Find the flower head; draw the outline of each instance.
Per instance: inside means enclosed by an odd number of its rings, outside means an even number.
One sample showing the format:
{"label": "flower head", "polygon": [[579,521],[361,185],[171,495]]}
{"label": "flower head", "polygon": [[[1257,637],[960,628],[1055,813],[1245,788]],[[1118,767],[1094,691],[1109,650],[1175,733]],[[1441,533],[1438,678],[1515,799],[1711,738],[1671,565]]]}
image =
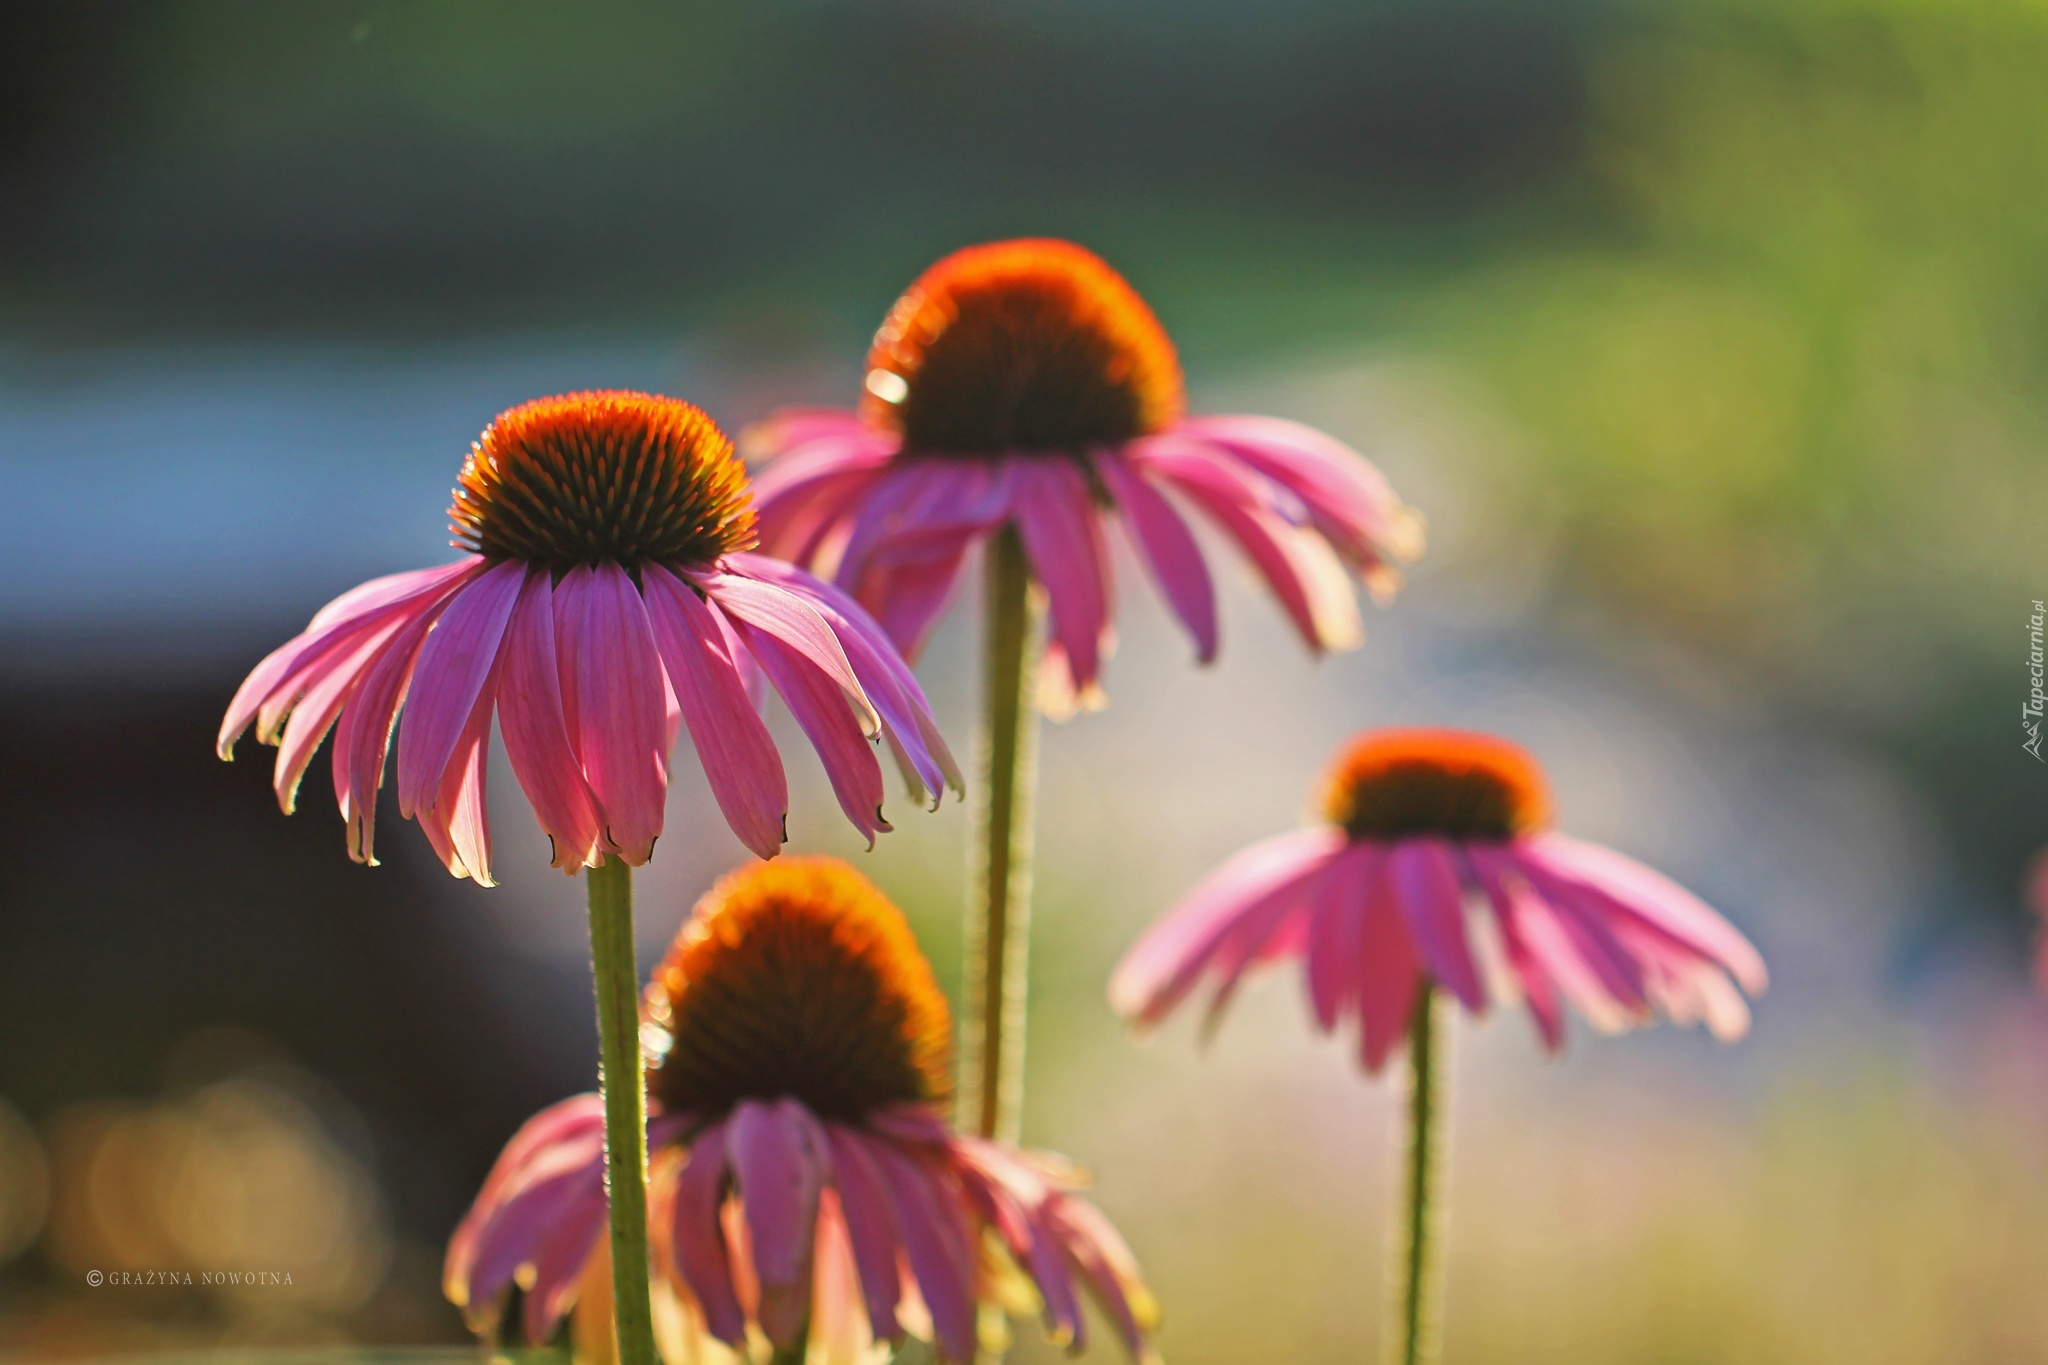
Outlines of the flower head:
{"label": "flower head", "polygon": [[536,399],[501,414],[478,438],[460,472],[449,515],[457,543],[492,561],[514,559],[564,572],[584,564],[708,566],[723,555],[752,547],[755,521],[746,474],[725,434],[702,411],[687,403],[640,393],[613,391]]}
{"label": "flower head", "polygon": [[938,454],[997,454],[1013,450],[1076,450],[1124,442],[1163,430],[1183,414],[1184,386],[1177,356],[1166,333],[1139,294],[1101,259],[1070,242],[1020,239],[960,250],[931,267],[898,299],[871,347],[861,413],[874,427],[899,433],[904,451]]}
{"label": "flower head", "polygon": [[1362,734],[1338,755],[1322,787],[1325,825],[1256,844],[1229,861],[1154,925],[1118,966],[1110,991],[1117,1010],[1149,1028],[1209,978],[1216,983],[1209,1018],[1218,1019],[1241,979],[1255,964],[1299,959],[1316,1021],[1324,1032],[1355,1019],[1362,1065],[1377,1073],[1400,1043],[1420,989],[1439,985],[1477,1014],[1496,998],[1524,998],[1546,1048],[1562,1047],[1565,1002],[1605,1032],[1644,1023],[1659,1011],[1678,1022],[1703,1021],[1723,1039],[1741,1036],[1750,1019],[1743,993],[1760,994],[1767,982],[1762,958],[1740,933],[1693,895],[1631,858],[1549,829],[1550,801],[1541,768],[1528,752],[1493,736],[1450,730],[1396,729]]}
{"label": "flower head", "polygon": [[933,796],[960,778],[909,668],[871,617],[843,593],[786,564],[746,552],[754,531],[747,477],[724,434],[696,407],[656,395],[600,391],[539,400],[505,412],[479,437],[461,471],[450,518],[458,543],[473,553],[452,564],[375,579],[328,603],[302,633],[259,663],[232,700],[218,739],[223,758],[253,720],[260,741],[278,746],[275,792],[288,814],[315,749],[333,729],[335,789],[355,859],[373,863],[376,797],[395,732],[399,813],[417,819],[450,872],[491,883],[485,772],[494,717],[516,776],[554,846],[554,865],[570,873],[613,856],[642,864],[662,831],[670,749],[685,724],[727,821],[751,850],[771,858],[783,843],[788,790],[779,755],[757,709],[771,682],[821,756],[843,811],[869,837],[885,829],[881,768],[870,739],[887,740],[915,800]]}
{"label": "flower head", "polygon": [[[652,1219],[659,1275],[687,1331],[741,1348],[756,1332],[781,1349],[808,1338],[815,1359],[849,1362],[909,1329],[932,1336],[944,1358],[965,1363],[976,1351],[979,1307],[1034,1290],[1049,1331],[1077,1349],[1086,1341],[1078,1294],[1094,1295],[1134,1355],[1146,1355],[1154,1312],[1126,1246],[1099,1212],[1076,1196],[1073,1174],[1055,1159],[952,1133],[941,1117],[949,1023],[944,1000],[898,909],[848,866],[832,859],[791,859],[730,874],[699,903],[647,991],[644,1032],[651,1046]],[[581,1095],[535,1116],[508,1145],[449,1247],[445,1288],[481,1331],[490,1329],[513,1283],[523,1288],[526,1332],[544,1340],[574,1303],[605,1226],[599,1099]]]}
{"label": "flower head", "polygon": [[1050,606],[1053,699],[1090,699],[1114,633],[1107,527],[1123,532],[1207,663],[1218,649],[1213,581],[1182,510],[1196,508],[1245,553],[1312,650],[1352,647],[1362,636],[1349,576],[1358,576],[1382,599],[1398,586],[1398,567],[1421,552],[1420,522],[1362,457],[1319,431],[1270,417],[1186,417],[1182,374],[1171,342],[1142,298],[1104,261],[1070,242],[1025,239],[964,249],[928,268],[891,310],[870,353],[860,411],[797,410],[778,415],[749,436],[764,465],[758,492],[763,549],[836,576],[914,657],[948,601],[970,551],[990,535],[1014,525]]}
{"label": "flower head", "polygon": [[943,996],[902,915],[872,884],[835,859],[787,859],[727,876],[702,900],[658,968],[646,993],[645,1013],[664,1040],[650,1071],[649,1090],[665,1111],[717,1115],[746,1098],[794,1097],[820,1117],[859,1121],[877,1109],[899,1104],[944,1104],[950,1087],[950,1018]]}

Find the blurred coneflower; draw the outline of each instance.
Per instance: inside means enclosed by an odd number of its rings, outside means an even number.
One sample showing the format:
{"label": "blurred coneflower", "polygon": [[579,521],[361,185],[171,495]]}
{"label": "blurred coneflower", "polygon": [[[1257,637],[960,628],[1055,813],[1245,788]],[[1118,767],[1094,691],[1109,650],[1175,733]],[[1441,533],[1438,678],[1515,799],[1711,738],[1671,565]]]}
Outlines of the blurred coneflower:
{"label": "blurred coneflower", "polygon": [[[940,1112],[950,1089],[949,1016],[943,997],[899,910],[847,864],[831,859],[790,859],[733,872],[700,901],[645,993],[658,1276],[671,1304],[669,1354],[677,1361],[699,1359],[705,1337],[740,1351],[763,1339],[777,1361],[855,1362],[909,1331],[932,1338],[945,1360],[968,1362],[997,1323],[996,1308],[1037,1301],[1050,1333],[1076,1350],[1086,1343],[1079,1296],[1093,1294],[1134,1356],[1147,1357],[1154,1311],[1125,1244],[1098,1211],[1075,1195],[1073,1174],[1054,1159],[951,1131]],[[481,1333],[492,1333],[514,1283],[523,1290],[523,1330],[543,1342],[591,1283],[584,1270],[600,1252],[605,1199],[596,1097],[565,1100],[530,1120],[504,1151],[448,1249],[445,1289]]]}
{"label": "blurred coneflower", "polygon": [[1365,733],[1341,751],[1325,782],[1322,811],[1327,824],[1256,844],[1227,862],[1156,923],[1119,964],[1110,988],[1113,1006],[1144,1029],[1158,1023],[1206,979],[1215,984],[1206,1019],[1214,1026],[1246,973],[1261,964],[1298,959],[1316,1024],[1326,1033],[1355,1020],[1360,1064],[1375,1075],[1405,1042],[1410,1083],[1407,1154],[1386,1359],[1404,1365],[1435,1358],[1441,1328],[1440,1241],[1444,1079],[1448,1064],[1446,993],[1476,1015],[1499,999],[1523,999],[1547,1050],[1562,1047],[1566,1003],[1601,1031],[1617,1031],[1664,1015],[1680,1023],[1703,1021],[1719,1038],[1738,1039],[1750,1024],[1744,994],[1766,988],[1765,964],[1743,934],[1686,890],[1626,856],[1553,830],[1546,780],[1531,754],[1493,736],[1452,730],[1390,729]]}
{"label": "blurred coneflower", "polygon": [[[1205,663],[1217,654],[1218,633],[1212,577],[1178,501],[1200,512],[1245,553],[1312,650],[1353,647],[1362,637],[1350,576],[1385,599],[1421,546],[1421,523],[1366,460],[1327,434],[1267,416],[1186,416],[1183,377],[1173,345],[1142,297],[1099,257],[1066,241],[1027,239],[966,248],[932,265],[894,305],[872,345],[859,410],[789,410],[747,434],[749,453],[766,462],[757,485],[762,549],[831,575],[867,607],[913,660],[951,596],[973,549],[984,547],[986,718],[977,795],[983,837],[968,936],[970,958],[963,1106],[983,1133],[1013,1131],[1020,1100],[1035,702],[1056,714],[1097,701],[1100,667],[1114,640],[1107,528],[1120,526]],[[1042,677],[1036,638],[1040,611],[1050,612]]]}
{"label": "blurred coneflower", "polygon": [[513,769],[566,873],[586,868],[615,1201],[613,1258],[619,1293],[619,1345],[626,1365],[650,1365],[653,1349],[646,1289],[644,1102],[636,1030],[630,868],[647,861],[663,828],[669,753],[685,724],[727,822],[752,851],[773,858],[786,838],[787,787],[780,756],[757,708],[772,682],[821,756],[844,813],[870,839],[884,829],[882,767],[869,739],[887,739],[913,796],[921,802],[960,780],[920,689],[886,634],[845,594],[782,562],[747,553],[756,536],[747,476],[724,433],[695,406],[665,397],[612,390],[541,399],[500,414],[473,446],[459,476],[450,517],[464,559],[368,582],[321,608],[305,631],[260,662],[235,695],[217,739],[224,759],[253,720],[261,741],[279,746],[274,789],[287,814],[316,747],[334,729],[334,780],[352,858],[373,863],[376,801],[395,732],[398,809],[417,820],[451,873],[492,884],[485,783],[494,714]]}

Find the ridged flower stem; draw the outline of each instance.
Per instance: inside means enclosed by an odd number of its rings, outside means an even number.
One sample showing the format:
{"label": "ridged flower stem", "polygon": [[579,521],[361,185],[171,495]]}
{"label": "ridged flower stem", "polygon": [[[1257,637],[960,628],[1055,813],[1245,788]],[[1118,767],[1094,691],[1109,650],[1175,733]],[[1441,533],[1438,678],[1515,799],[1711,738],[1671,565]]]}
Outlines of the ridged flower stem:
{"label": "ridged flower stem", "polygon": [[631,869],[614,856],[587,871],[592,957],[600,1042],[600,1082],[605,1108],[606,1164],[615,1322],[620,1365],[658,1365],[651,1313],[647,1196],[646,1096],[639,1032],[639,987],[632,916]]}
{"label": "ridged flower stem", "polygon": [[973,792],[976,830],[965,941],[967,969],[965,1022],[961,1059],[960,1109],[963,1124],[979,1135],[1015,1141],[1021,1121],[1028,973],[1029,906],[1038,719],[1035,698],[1040,610],[1021,541],[1013,526],[990,539],[985,558],[984,714],[978,737],[978,779]]}
{"label": "ridged flower stem", "polygon": [[1445,1178],[1448,1123],[1451,1006],[1434,985],[1424,982],[1413,1011],[1407,1051],[1408,1070],[1406,1140],[1399,1207],[1389,1259],[1388,1313],[1382,1348],[1382,1365],[1434,1365],[1441,1355],[1444,1314],[1444,1238],[1446,1223]]}

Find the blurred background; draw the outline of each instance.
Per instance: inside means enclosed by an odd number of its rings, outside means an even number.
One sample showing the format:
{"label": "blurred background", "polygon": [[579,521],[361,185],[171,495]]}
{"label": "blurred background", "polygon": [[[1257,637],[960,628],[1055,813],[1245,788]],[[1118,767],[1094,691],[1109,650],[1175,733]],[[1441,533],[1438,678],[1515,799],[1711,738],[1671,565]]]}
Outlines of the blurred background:
{"label": "blurred background", "polygon": [[[1084,1161],[1165,1299],[1170,1361],[1355,1360],[1376,1341],[1393,1095],[1310,1034],[1294,982],[1268,980],[1205,1050],[1186,1026],[1134,1047],[1101,998],[1115,955],[1225,851],[1297,823],[1324,755],[1353,729],[1390,720],[1487,726],[1532,746],[1554,774],[1564,821],[1686,880],[1756,938],[1775,970],[1752,1037],[1732,1049],[1671,1029],[1541,1055],[1519,1017],[1461,1030],[1447,1358],[1455,1362],[2006,1362],[2048,1356],[2048,1012],[2028,988],[2025,867],[2048,833],[2048,773],[2022,749],[2029,616],[2048,584],[2039,528],[2048,497],[2048,11],[2035,0],[1401,0],[628,3],[78,1],[0,7],[0,1257],[0,1354],[24,1360],[209,1347],[463,1343],[437,1285],[440,1249],[499,1147],[528,1112],[592,1084],[594,1044],[579,886],[560,877],[499,761],[500,890],[451,881],[391,809],[381,869],[352,866],[318,774],[300,815],[278,815],[254,744],[230,767],[209,753],[221,710],[246,669],[330,597],[370,575],[443,561],[447,491],[469,440],[502,407],[576,386],[654,387],[739,426],[788,401],[851,402],[868,333],[919,268],[959,244],[1022,234],[1070,235],[1103,253],[1147,295],[1183,350],[1196,407],[1311,420],[1366,450],[1431,521],[1432,549],[1360,653],[1312,664],[1241,574],[1226,575],[1224,658],[1202,671],[1128,564],[1109,709],[1047,733],[1027,1137]],[[956,975],[965,811],[911,812],[861,865],[904,904],[948,982]],[[741,851],[687,763],[640,904],[644,955]],[[972,726],[971,604],[959,606],[921,670],[961,750]],[[795,846],[854,852],[814,764],[793,760]],[[267,1271],[291,1283],[86,1285],[86,1271]]]}

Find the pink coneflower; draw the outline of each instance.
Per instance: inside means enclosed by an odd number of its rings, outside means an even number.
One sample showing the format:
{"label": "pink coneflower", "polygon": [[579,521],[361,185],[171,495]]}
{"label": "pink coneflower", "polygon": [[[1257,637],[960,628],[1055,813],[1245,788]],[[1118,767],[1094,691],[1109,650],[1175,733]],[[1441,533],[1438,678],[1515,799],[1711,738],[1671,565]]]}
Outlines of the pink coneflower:
{"label": "pink coneflower", "polygon": [[[932,1337],[944,1359],[965,1363],[976,1354],[980,1310],[1020,1283],[1035,1288],[1049,1332],[1077,1350],[1086,1342],[1079,1295],[1094,1295],[1134,1357],[1148,1355],[1153,1309],[1125,1244],[1098,1211],[1075,1195],[1073,1176],[1056,1160],[951,1132],[938,1111],[948,1092],[950,1020],[944,999],[899,910],[853,869],[834,859],[789,859],[732,873],[698,904],[644,996],[654,1165],[652,1209],[659,1276],[678,1304],[681,1330],[743,1349],[758,1334],[781,1360],[855,1361],[908,1329]],[[577,1300],[605,1218],[601,1132],[596,1097],[582,1095],[532,1118],[506,1148],[448,1248],[445,1287],[481,1333],[492,1333],[513,1284],[523,1290],[523,1327],[530,1340],[545,1341]],[[689,1339],[673,1354],[695,1359]]]}
{"label": "pink coneflower", "polygon": [[778,690],[819,752],[845,814],[869,838],[884,829],[882,771],[869,737],[886,737],[916,800],[959,780],[921,691],[873,619],[835,588],[748,550],[756,536],[747,478],[726,437],[698,408],[663,396],[600,391],[538,400],[503,413],[479,437],[461,471],[450,516],[458,544],[474,552],[455,563],[374,580],[327,604],[302,634],[263,659],[235,695],[218,737],[223,758],[253,719],[260,740],[279,746],[274,788],[288,814],[314,750],[332,727],[335,788],[354,859],[373,863],[376,795],[396,728],[399,811],[418,820],[451,873],[492,883],[484,778],[494,712],[515,774],[554,846],[554,866],[572,873],[614,854],[631,866],[646,862],[663,827],[669,750],[686,724],[727,822],[752,851],[771,858],[784,842],[787,790],[781,760],[756,707],[762,675]]}
{"label": "pink coneflower", "polygon": [[1206,979],[1215,983],[1207,1018],[1216,1023],[1245,974],[1259,965],[1299,959],[1315,1021],[1324,1033],[1355,1020],[1361,1066],[1376,1074],[1405,1041],[1412,1089],[1405,1201],[1387,1358],[1404,1365],[1434,1357],[1439,1327],[1434,1187],[1441,1182],[1443,1021],[1435,1002],[1445,992],[1474,1013],[1517,995],[1525,1000],[1546,1049],[1562,1047],[1566,1003],[1604,1032],[1644,1023],[1659,1013],[1679,1022],[1702,1021],[1723,1040],[1742,1036],[1750,1021],[1743,993],[1766,988],[1765,964],[1743,935],[1688,891],[1622,854],[1550,830],[1550,801],[1542,771],[1530,754],[1494,736],[1449,730],[1391,729],[1362,734],[1339,755],[1325,783],[1324,825],[1257,844],[1231,859],[1156,923],[1119,964],[1110,987],[1113,1006],[1146,1029],[1159,1022]]}
{"label": "pink coneflower", "polygon": [[748,433],[749,450],[768,462],[756,486],[764,550],[835,573],[913,659],[951,595],[972,547],[1014,526],[1032,575],[1045,587],[1050,616],[1048,690],[1079,700],[1093,695],[1114,628],[1106,528],[1119,525],[1206,663],[1217,654],[1218,636],[1212,578],[1175,498],[1198,510],[1247,555],[1311,650],[1352,647],[1362,636],[1347,569],[1384,598],[1421,547],[1420,522],[1365,459],[1331,437],[1288,420],[1247,416],[1188,417],[1177,352],[1145,301],[1101,258],[1064,240],[1016,240],[963,249],[931,266],[896,303],[873,343],[860,410],[792,410]]}
{"label": "pink coneflower", "polygon": [[1119,527],[1207,663],[1219,647],[1214,584],[1184,512],[1195,508],[1243,551],[1313,651],[1353,646],[1362,637],[1351,576],[1384,599],[1398,584],[1398,566],[1421,552],[1421,525],[1372,466],[1338,441],[1299,424],[1260,416],[1187,417],[1181,366],[1170,339],[1141,297],[1098,256],[1063,240],[1016,240],[963,249],[931,266],[894,305],[872,344],[859,411],[797,410],[777,415],[748,436],[765,466],[757,486],[763,548],[829,575],[866,605],[913,659],[951,597],[973,550],[985,545],[983,765],[976,779],[977,859],[969,908],[963,1107],[982,1134],[1014,1133],[1021,1104],[1036,706],[1058,714],[1100,701],[1099,670],[1114,641],[1109,528]]}
{"label": "pink coneflower", "polygon": [[399,812],[416,818],[451,873],[492,884],[485,775],[494,715],[514,772],[553,844],[555,867],[587,875],[607,1136],[618,1347],[623,1365],[652,1365],[655,1351],[647,1291],[644,1092],[636,1034],[630,868],[647,861],[663,828],[669,753],[685,724],[729,825],[756,854],[773,858],[786,838],[787,789],[779,755],[757,709],[765,681],[773,684],[822,758],[843,811],[869,839],[884,829],[882,769],[869,739],[886,738],[914,796],[921,800],[960,780],[920,689],[886,635],[848,596],[784,563],[748,553],[755,528],[746,475],[725,435],[695,406],[659,396],[611,391],[541,399],[500,414],[476,442],[460,473],[450,518],[465,559],[369,582],[326,605],[302,634],[260,662],[233,699],[217,740],[224,759],[253,719],[261,741],[279,745],[274,788],[287,814],[314,749],[333,728],[335,789],[354,859],[373,863],[375,804],[395,731]]}

